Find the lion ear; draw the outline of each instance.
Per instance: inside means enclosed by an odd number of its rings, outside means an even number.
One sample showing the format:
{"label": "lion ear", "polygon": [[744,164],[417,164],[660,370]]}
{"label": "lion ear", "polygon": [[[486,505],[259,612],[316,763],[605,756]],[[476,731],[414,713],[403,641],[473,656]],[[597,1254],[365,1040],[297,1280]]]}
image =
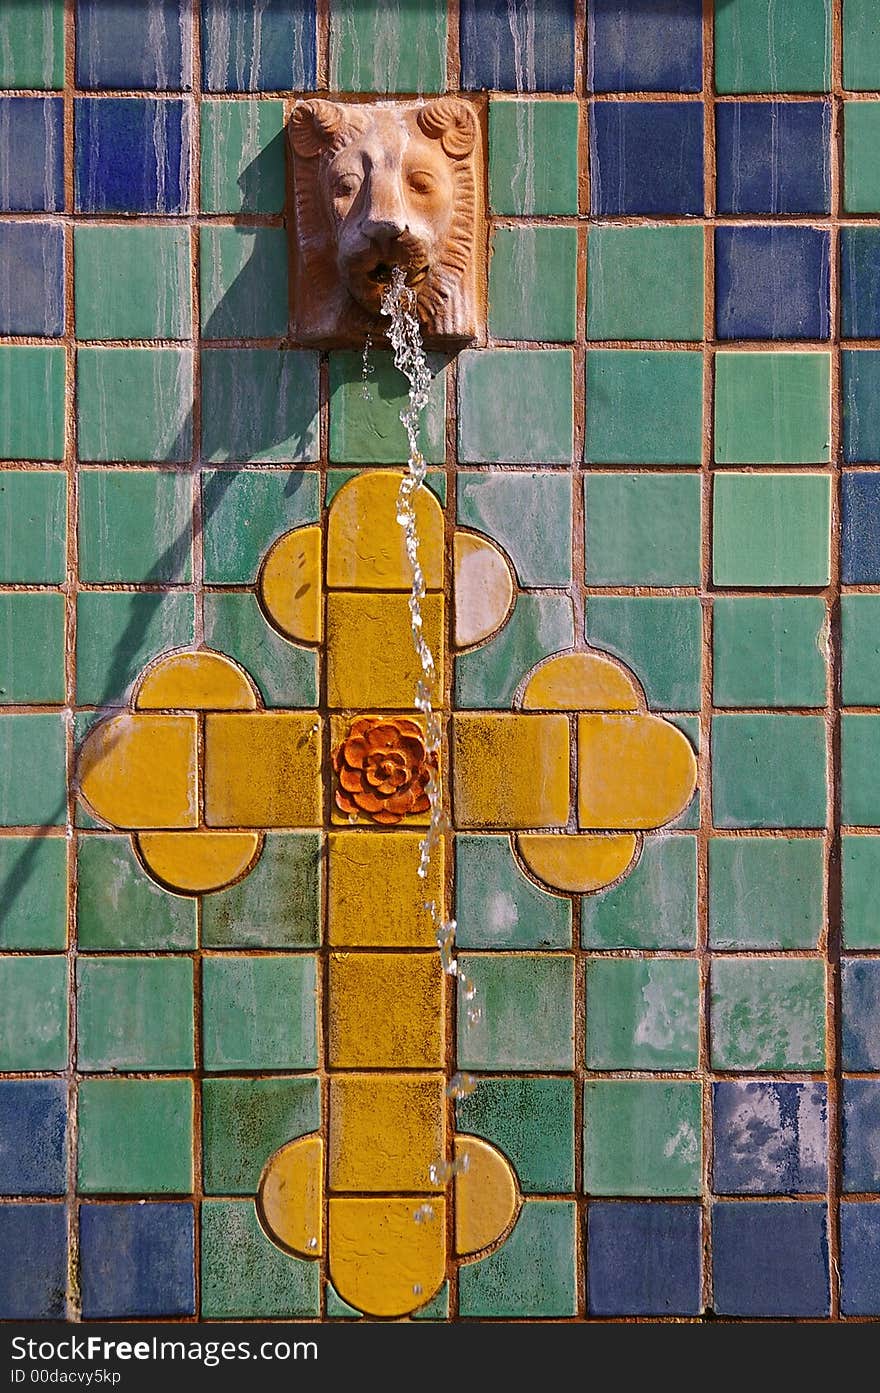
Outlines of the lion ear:
{"label": "lion ear", "polygon": [[340,144],[346,121],[345,111],[339,105],[325,100],[316,99],[297,103],[290,120],[290,137],[292,145],[297,154],[306,158],[313,158],[335,148]]}
{"label": "lion ear", "polygon": [[441,98],[419,109],[417,119],[419,127],[429,138],[439,138],[442,148],[450,158],[462,158],[470,154],[476,141],[476,123],[472,109],[466,102],[453,98]]}

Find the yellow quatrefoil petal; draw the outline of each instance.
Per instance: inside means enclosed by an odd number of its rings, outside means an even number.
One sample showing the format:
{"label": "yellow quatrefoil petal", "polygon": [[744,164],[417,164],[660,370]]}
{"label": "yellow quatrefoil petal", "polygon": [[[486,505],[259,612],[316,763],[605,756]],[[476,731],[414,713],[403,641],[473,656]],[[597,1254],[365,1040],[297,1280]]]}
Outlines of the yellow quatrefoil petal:
{"label": "yellow quatrefoil petal", "polygon": [[696,785],[696,763],[693,750],[685,735],[676,727],[656,715],[581,715],[578,719],[578,814],[580,826],[588,828],[654,829],[673,819],[688,805]]}
{"label": "yellow quatrefoil petal", "polygon": [[[327,533],[327,585],[336,588],[367,590],[410,590],[412,579],[411,565],[406,554],[404,532],[397,522],[397,498],[401,476],[396,470],[360,474],[342,486],[330,505]],[[436,496],[429,489],[419,489],[413,498],[420,539],[419,557],[428,589],[443,589],[444,522],[442,509]]]}
{"label": "yellow quatrefoil petal", "polygon": [[132,714],[125,712],[102,722],[89,733],[81,751],[78,770],[79,791],[91,808],[103,820],[122,829],[191,828],[198,825],[197,718],[193,716]]}
{"label": "yellow quatrefoil petal", "polygon": [[329,1265],[332,1282],[341,1297],[362,1312],[377,1317],[400,1317],[425,1304],[439,1289],[445,1277],[445,1200],[435,1196],[427,1197],[418,1223],[413,1216],[420,1198],[334,1198],[329,1204]]}
{"label": "yellow quatrefoil petal", "polygon": [[258,1212],[262,1225],[272,1240],[302,1258],[315,1259],[323,1254],[323,1140],[318,1134],[311,1134],[287,1143],[271,1156],[263,1171],[258,1190]]}
{"label": "yellow quatrefoil petal", "polygon": [[455,1138],[455,1156],[459,1163],[467,1156],[467,1168],[458,1172],[455,1178],[455,1251],[461,1256],[472,1256],[493,1245],[511,1225],[517,1212],[519,1203],[518,1189],[514,1172],[509,1162],[502,1152],[485,1140],[473,1136],[461,1134]]}
{"label": "yellow quatrefoil petal", "polygon": [[143,862],[157,879],[179,893],[192,895],[217,890],[237,879],[248,869],[261,850],[263,837],[255,832],[216,833],[201,830],[190,832],[141,832],[135,837]]}
{"label": "yellow quatrefoil petal", "polygon": [[279,538],[268,551],[258,582],[259,595],[264,609],[270,620],[283,635],[296,642],[314,644],[321,641],[323,601],[321,572],[322,558],[322,535],[320,525],[297,528]]}
{"label": "yellow quatrefoil petal", "polygon": [[528,867],[539,880],[561,892],[587,894],[609,885],[626,871],[636,854],[639,839],[633,834],[627,833],[614,836],[519,834],[515,842],[519,852]]}
{"label": "yellow quatrefoil petal", "polygon": [[503,555],[497,546],[486,538],[458,531],[454,538],[454,587],[455,645],[460,648],[466,648],[488,637],[502,626],[512,605],[514,594],[511,572]]}
{"label": "yellow quatrefoil petal", "polygon": [[134,702],[136,709],[243,710],[256,710],[257,702],[254,688],[240,668],[225,656],[211,651],[204,650],[171,654],[150,668],[140,684]]}
{"label": "yellow quatrefoil petal", "polygon": [[607,657],[598,653],[578,652],[558,655],[540,666],[528,681],[522,699],[522,709],[579,711],[588,710],[635,710],[639,707],[640,690],[632,675]]}

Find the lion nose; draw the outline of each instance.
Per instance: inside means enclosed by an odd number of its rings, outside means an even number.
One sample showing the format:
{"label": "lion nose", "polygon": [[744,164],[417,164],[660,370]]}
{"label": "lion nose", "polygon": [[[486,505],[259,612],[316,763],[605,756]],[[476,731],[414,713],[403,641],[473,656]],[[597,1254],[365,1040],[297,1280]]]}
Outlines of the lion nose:
{"label": "lion nose", "polygon": [[387,217],[383,219],[370,219],[365,221],[363,225],[363,231],[366,237],[384,251],[400,238],[405,230],[404,221],[391,217]]}

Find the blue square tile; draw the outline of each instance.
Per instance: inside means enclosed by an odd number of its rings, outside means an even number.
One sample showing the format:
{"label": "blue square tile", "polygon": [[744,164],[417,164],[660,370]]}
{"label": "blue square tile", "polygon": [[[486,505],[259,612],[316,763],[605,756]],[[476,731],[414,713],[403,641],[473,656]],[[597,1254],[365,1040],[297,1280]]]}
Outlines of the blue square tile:
{"label": "blue square tile", "polygon": [[841,354],[843,410],[843,457],[846,462],[863,463],[880,461],[880,351],[847,349]]}
{"label": "blue square tile", "polygon": [[880,227],[843,227],[840,233],[841,310],[841,331],[844,338],[880,338]]}
{"label": "blue square tile", "polygon": [[588,1209],[587,1269],[588,1309],[591,1315],[695,1315],[701,1310],[701,1210],[697,1204],[674,1205],[662,1202],[631,1202],[615,1203],[593,1202]]}
{"label": "blue square tile", "polygon": [[698,92],[702,89],[702,0],[666,0],[646,6],[643,0],[591,0],[588,9],[588,83],[590,90],[601,92],[661,91]]}
{"label": "blue square tile", "polygon": [[201,0],[201,30],[203,82],[207,91],[310,91],[316,87],[316,0]]}
{"label": "blue square tile", "polygon": [[754,1201],[714,1203],[712,1207],[714,1309],[716,1314],[765,1317],[827,1316],[829,1312],[829,1270],[826,1205],[819,1202]]}
{"label": "blue square tile", "polygon": [[830,333],[830,233],[814,228],[779,226],[771,227],[725,227],[715,229],[716,331],[720,339],[826,339]]}
{"label": "blue square tile", "polygon": [[5,153],[0,165],[0,211],[60,211],[64,204],[63,148],[63,100],[59,97],[1,97],[0,102],[0,149]]}
{"label": "blue square tile", "polygon": [[703,215],[704,201],[703,108],[699,102],[627,102],[601,101],[591,104],[590,129],[591,204],[593,216],[634,215]]}
{"label": "blue square tile", "polygon": [[194,1210],[190,1203],[124,1203],[108,1205],[82,1204],[80,1211],[80,1249],[82,1312],[84,1318],[151,1317],[195,1314],[194,1271]]}
{"label": "blue square tile", "polygon": [[880,1286],[877,1275],[880,1270],[880,1204],[868,1202],[851,1202],[840,1205],[841,1269],[841,1313],[847,1316],[865,1315],[872,1316],[880,1315]]}
{"label": "blue square tile", "polygon": [[461,0],[460,20],[461,81],[463,89],[484,89],[510,91],[571,92],[574,87],[574,45],[575,39],[574,0]]}
{"label": "blue square tile", "polygon": [[848,1193],[880,1191],[880,1080],[864,1079],[844,1079],[843,1084],[842,1136],[843,1172],[843,1189]]}
{"label": "blue square tile", "polygon": [[741,102],[716,104],[716,167],[718,212],[725,214],[786,214],[830,212],[830,168],[831,108],[829,102]]}
{"label": "blue square tile", "polygon": [[124,98],[78,98],[75,105],[76,183],[76,210],[82,212],[178,214],[189,208],[189,179],[191,107],[184,99]]}
{"label": "blue square tile", "polygon": [[713,1174],[715,1192],[721,1194],[775,1194],[824,1192],[827,1182],[827,1092],[825,1084],[760,1081],[732,1081],[713,1084],[714,1144]]}
{"label": "blue square tile", "polygon": [[140,0],[136,3],[110,3],[106,0],[76,0],[76,82],[78,87],[88,89],[169,90],[189,89],[191,85],[191,0]]}
{"label": "blue square tile", "polygon": [[55,224],[4,222],[0,224],[0,335],[17,335],[62,336],[64,327],[64,253],[62,228]]}
{"label": "blue square tile", "polygon": [[849,958],[842,961],[842,1065],[845,1070],[875,1072],[880,1071],[880,959]]}
{"label": "blue square tile", "polygon": [[66,1146],[67,1086],[63,1080],[0,1080],[0,1194],[21,1195],[58,1195],[66,1192]]}
{"label": "blue square tile", "polygon": [[61,1319],[65,1316],[67,1273],[67,1223],[65,1206],[57,1203],[44,1204],[5,1204],[0,1207],[0,1254],[4,1255],[0,1267],[0,1319],[11,1320],[44,1319]]}
{"label": "blue square tile", "polygon": [[842,479],[842,579],[845,584],[880,584],[880,472],[860,472],[844,471]]}

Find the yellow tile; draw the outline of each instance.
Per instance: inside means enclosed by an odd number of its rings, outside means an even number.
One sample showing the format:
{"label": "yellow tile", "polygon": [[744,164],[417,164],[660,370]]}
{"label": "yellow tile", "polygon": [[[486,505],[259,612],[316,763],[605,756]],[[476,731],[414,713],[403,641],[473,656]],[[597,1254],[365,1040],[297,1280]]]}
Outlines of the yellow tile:
{"label": "yellow tile", "polygon": [[569,722],[564,715],[458,714],[452,719],[455,825],[461,829],[476,828],[516,829],[565,826],[569,812]]}
{"label": "yellow tile", "polygon": [[[368,708],[411,709],[422,672],[413,644],[408,596],[403,594],[332,592],[327,599],[327,700],[331,707],[357,709]],[[443,682],[443,626],[444,602],[442,594],[428,594],[422,601],[425,639],[434,656],[440,690]]]}
{"label": "yellow tile", "polygon": [[566,893],[590,893],[609,885],[626,871],[636,854],[639,839],[630,833],[613,836],[595,836],[562,833],[557,835],[521,834],[516,839],[517,848],[528,869],[548,887]]}
{"label": "yellow tile", "polygon": [[445,1078],[443,1074],[376,1074],[340,1074],[330,1078],[329,1179],[330,1190],[348,1192],[384,1192],[416,1195],[440,1188],[430,1182],[429,1169],[444,1154]]}
{"label": "yellow tile", "polygon": [[280,1148],[268,1161],[259,1184],[257,1209],[261,1224],[272,1240],[298,1256],[313,1259],[320,1257],[323,1251],[323,1140],[318,1134],[298,1138]]}
{"label": "yellow tile", "polygon": [[624,667],[602,654],[582,652],[557,655],[541,665],[527,683],[522,700],[523,709],[580,711],[587,710],[636,710],[640,703],[640,689],[633,676]]}
{"label": "yellow tile", "polygon": [[430,820],[430,797],[428,790],[431,770],[437,771],[437,757],[428,755],[425,746],[425,720],[411,716],[362,713],[355,717],[331,716],[331,760],[333,768],[332,821],[337,824],[360,823],[384,826],[427,826]]}
{"label": "yellow tile", "polygon": [[318,643],[322,636],[323,596],[322,577],[322,531],[319,525],[294,529],[277,540],[267,554],[259,577],[258,590],[260,601],[271,623],[285,636],[297,642],[309,644]]}
{"label": "yellow tile", "polygon": [[135,706],[139,709],[236,710],[254,710],[257,705],[254,687],[245,672],[224,655],[207,650],[171,654],[149,669],[137,692]]}
{"label": "yellow tile", "polygon": [[322,811],[320,722],[314,712],[253,713],[206,716],[205,747],[205,816],[209,827],[309,827],[321,825]]}
{"label": "yellow tile", "polygon": [[355,1308],[373,1317],[401,1317],[424,1305],[440,1289],[446,1274],[445,1200],[433,1197],[418,1223],[414,1219],[414,1201],[384,1198],[378,1199],[354,1198],[333,1198],[329,1205],[329,1266],[331,1280],[338,1294]]}
{"label": "yellow tile", "polygon": [[454,591],[455,643],[460,648],[471,646],[495,633],[505,622],[513,605],[514,589],[511,570],[501,550],[486,538],[458,530],[454,538]]}
{"label": "yellow tile", "polygon": [[[327,584],[331,587],[362,590],[409,590],[413,574],[405,549],[404,530],[397,521],[397,497],[402,476],[397,470],[361,473],[346,483],[334,497],[330,507],[327,536]],[[415,494],[415,509],[420,537],[420,560],[428,589],[443,589],[444,527],[443,513],[436,496],[426,487]]]}
{"label": "yellow tile", "polygon": [[459,1134],[455,1139],[455,1156],[459,1163],[467,1156],[466,1169],[460,1169],[455,1176],[455,1230],[456,1252],[461,1256],[477,1254],[495,1244],[510,1227],[517,1215],[519,1204],[518,1185],[513,1167],[501,1151],[489,1142],[474,1136]]}
{"label": "yellow tile", "polygon": [[578,813],[580,826],[592,828],[652,829],[675,818],[689,803],[696,785],[696,762],[691,745],[681,730],[659,717],[647,715],[608,715],[583,715],[578,718]]}
{"label": "yellow tile", "polygon": [[328,1028],[330,1067],[346,1069],[373,1068],[419,1069],[442,1068],[444,1060],[444,978],[437,950],[424,953],[331,953],[329,964]]}
{"label": "yellow tile", "polygon": [[418,878],[422,833],[398,831],[374,832],[364,830],[332,832],[329,837],[327,939],[335,947],[433,947],[435,939],[433,924],[424,902],[434,900],[441,917],[445,917],[444,869],[445,865],[445,840],[432,855],[426,880]]}
{"label": "yellow tile", "polygon": [[189,895],[211,892],[231,883],[250,869],[261,851],[263,840],[258,832],[232,832],[212,833],[202,829],[194,832],[141,832],[135,839],[142,861],[153,876],[176,892]]}
{"label": "yellow tile", "polygon": [[198,825],[197,758],[197,717],[122,713],[100,723],[91,730],[81,749],[78,766],[78,788],[91,810],[107,823],[120,828],[190,828]]}

